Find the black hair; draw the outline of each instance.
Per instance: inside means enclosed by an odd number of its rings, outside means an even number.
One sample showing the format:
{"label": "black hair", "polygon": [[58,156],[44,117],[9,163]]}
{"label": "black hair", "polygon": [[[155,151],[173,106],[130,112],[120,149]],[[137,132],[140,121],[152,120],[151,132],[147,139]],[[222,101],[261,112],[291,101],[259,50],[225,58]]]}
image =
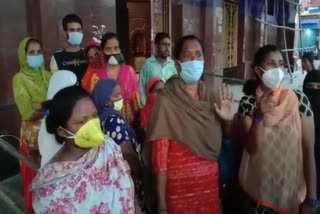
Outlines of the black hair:
{"label": "black hair", "polygon": [[312,67],[312,69],[314,69],[314,65],[313,61],[314,61],[313,57],[313,53],[311,52],[306,52],[308,53],[304,53],[301,59],[302,59],[302,62],[309,61],[311,63]]}
{"label": "black hair", "polygon": [[260,47],[255,54],[254,59],[252,64],[252,68],[253,70],[255,66],[262,66],[263,63],[266,59],[270,53],[275,52],[282,52],[274,45],[269,44],[264,46]]}
{"label": "black hair", "polygon": [[108,33],[104,34],[101,40],[101,44],[100,47],[103,51],[103,49],[107,41],[113,38],[117,39],[119,41],[117,34],[112,32],[106,32]]}
{"label": "black hair", "polygon": [[76,104],[80,99],[85,98],[91,98],[90,94],[80,87],[78,86],[72,86],[65,88],[60,91],[54,96],[52,100],[46,101],[43,105],[48,113],[45,122],[46,122],[47,132],[55,135],[57,141],[62,144],[64,140],[62,137],[57,134],[57,130],[60,126],[66,128],[67,123],[71,116],[74,108]]}
{"label": "black hair", "polygon": [[277,46],[270,44],[263,46],[257,50],[254,56],[253,62],[251,66],[253,72],[255,77],[255,79],[248,80],[244,85],[242,90],[244,94],[248,95],[252,95],[255,94],[255,91],[257,87],[261,84],[261,80],[254,71],[255,67],[258,66],[262,66],[263,63],[266,59],[270,53],[275,52],[281,52],[277,47]]}
{"label": "black hair", "polygon": [[65,16],[62,21],[63,30],[66,31],[68,30],[68,24],[73,22],[78,23],[82,26],[80,27],[83,27],[83,24],[81,19],[78,15],[74,14],[69,14]]}
{"label": "black hair", "polygon": [[40,40],[34,38],[30,38],[27,42],[25,48],[25,52],[27,52],[28,48],[31,43],[35,43],[39,44],[42,49],[42,42],[41,44]]}
{"label": "black hair", "polygon": [[98,49],[100,51],[101,50],[99,46],[92,46],[94,45],[90,46],[84,50],[85,52],[85,56],[88,57],[88,54],[89,50],[93,49],[91,48]]}
{"label": "black hair", "polygon": [[180,59],[180,55],[184,44],[186,44],[184,43],[191,40],[195,40],[198,41],[200,45],[202,50],[203,50],[201,42],[199,38],[194,35],[187,35],[182,37],[175,43],[174,54],[175,59]]}
{"label": "black hair", "polygon": [[168,33],[164,32],[160,32],[156,34],[154,41],[155,44],[159,44],[162,40],[167,38],[170,39],[170,35]]}

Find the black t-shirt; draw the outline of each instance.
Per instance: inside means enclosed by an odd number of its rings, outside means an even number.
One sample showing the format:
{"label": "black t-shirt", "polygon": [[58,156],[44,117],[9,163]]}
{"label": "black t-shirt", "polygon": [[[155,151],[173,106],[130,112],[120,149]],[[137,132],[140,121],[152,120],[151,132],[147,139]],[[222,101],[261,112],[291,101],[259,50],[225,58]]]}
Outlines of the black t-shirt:
{"label": "black t-shirt", "polygon": [[87,60],[85,56],[83,48],[79,51],[75,52],[69,52],[65,51],[65,50],[54,53],[54,57],[57,64],[59,70],[69,70],[73,72],[74,72],[77,77],[78,82],[80,82],[86,71],[87,67]]}

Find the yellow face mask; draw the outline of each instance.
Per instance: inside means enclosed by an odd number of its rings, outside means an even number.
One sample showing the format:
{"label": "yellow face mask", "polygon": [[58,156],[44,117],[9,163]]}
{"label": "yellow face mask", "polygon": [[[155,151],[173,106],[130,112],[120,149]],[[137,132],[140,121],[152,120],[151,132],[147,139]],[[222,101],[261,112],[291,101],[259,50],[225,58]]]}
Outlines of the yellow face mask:
{"label": "yellow face mask", "polygon": [[91,148],[96,147],[100,145],[104,142],[105,138],[105,136],[102,131],[100,121],[98,118],[95,118],[90,120],[86,123],[74,134],[65,129],[68,133],[72,135],[73,136],[65,137],[69,139],[74,139],[76,145],[82,148]]}
{"label": "yellow face mask", "polygon": [[118,100],[113,102],[113,106],[114,110],[118,111],[119,112],[122,110],[123,106],[123,98],[122,98]]}

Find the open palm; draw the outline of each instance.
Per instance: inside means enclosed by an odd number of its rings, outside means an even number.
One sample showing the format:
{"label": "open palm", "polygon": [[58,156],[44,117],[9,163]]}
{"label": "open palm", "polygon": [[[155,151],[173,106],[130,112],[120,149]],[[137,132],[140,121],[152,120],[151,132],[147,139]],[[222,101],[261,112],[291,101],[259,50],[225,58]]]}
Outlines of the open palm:
{"label": "open palm", "polygon": [[233,98],[230,87],[229,85],[224,84],[218,88],[218,105],[217,103],[213,104],[215,105],[215,109],[220,118],[224,120],[232,120],[234,115],[233,108]]}

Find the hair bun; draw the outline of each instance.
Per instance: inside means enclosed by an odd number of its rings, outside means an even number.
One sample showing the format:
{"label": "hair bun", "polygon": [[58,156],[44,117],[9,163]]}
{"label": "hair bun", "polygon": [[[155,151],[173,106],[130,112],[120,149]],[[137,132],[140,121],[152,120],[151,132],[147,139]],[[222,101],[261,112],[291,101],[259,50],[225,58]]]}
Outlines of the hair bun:
{"label": "hair bun", "polygon": [[52,105],[53,101],[52,103],[52,100],[49,100],[42,102],[42,104],[41,104],[43,109],[50,109]]}

